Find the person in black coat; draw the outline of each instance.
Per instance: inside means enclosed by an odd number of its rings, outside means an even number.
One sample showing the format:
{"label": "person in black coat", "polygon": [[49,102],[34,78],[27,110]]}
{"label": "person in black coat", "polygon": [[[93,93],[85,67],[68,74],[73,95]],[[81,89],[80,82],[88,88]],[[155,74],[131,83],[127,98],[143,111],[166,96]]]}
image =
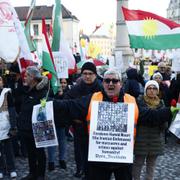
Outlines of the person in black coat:
{"label": "person in black coat", "polygon": [[32,119],[31,121],[32,116],[33,106],[39,104],[40,104],[40,100],[46,97],[47,90],[48,78],[46,77],[42,77],[39,70],[34,66],[30,66],[26,69],[24,81],[25,80],[24,86],[25,85],[22,90],[23,95],[23,99],[18,119],[18,127],[20,135],[24,140],[28,155],[29,170],[29,174],[25,177],[21,179],[27,180],[25,179],[32,180],[44,180],[45,178],[46,162],[46,157],[45,153],[44,148],[36,148],[34,139],[33,135],[32,124]]}
{"label": "person in black coat", "polygon": [[129,94],[135,97],[136,99],[141,93],[142,95],[143,91],[142,89],[144,84],[140,84],[143,82],[139,82],[139,76],[140,76],[137,71],[137,69],[132,68],[128,68],[130,69],[127,69],[126,73],[127,75],[127,79],[124,85],[124,92]]}
{"label": "person in black coat", "polygon": [[[74,147],[75,155],[76,169],[76,173],[73,175],[76,177],[80,177],[84,172],[86,175],[87,167],[87,163],[88,145],[87,147],[88,137],[87,126],[85,122],[79,119],[74,119],[72,124],[74,129]],[[87,62],[82,66],[81,73],[81,80],[74,86],[65,94],[64,99],[74,99],[79,98],[86,95],[91,94],[98,91],[102,88],[97,78],[97,74],[96,67],[93,63],[89,62]]]}
{"label": "person in black coat", "polygon": [[[55,111],[54,114],[54,118],[56,129],[57,137],[58,141],[59,159],[59,167],[63,169],[66,169],[67,167],[65,159],[66,155],[66,128],[69,127],[67,121],[67,117],[63,117],[59,114],[60,113]],[[62,100],[64,98],[64,94],[69,90],[68,79],[63,78],[59,80],[61,81],[60,82],[61,86],[60,85],[59,90],[54,96],[53,92],[50,96],[51,98],[56,99]],[[48,152],[48,170],[51,171],[55,169],[55,155],[56,147],[54,146],[52,146],[47,148]]]}
{"label": "person in black coat", "polygon": [[171,92],[171,99],[175,99],[177,103],[178,101],[178,100],[180,93],[180,72],[177,72],[176,77],[171,80],[170,90]]}
{"label": "person in black coat", "polygon": [[[105,73],[103,81],[103,89],[100,90],[96,93],[92,93],[77,99],[61,100],[62,101],[56,100],[54,100],[53,103],[54,111],[58,111],[61,116],[63,117],[68,115],[70,119],[77,119],[82,123],[83,123],[86,130],[89,126],[89,120],[87,116],[89,112],[89,108],[91,105],[92,97],[99,95],[102,97],[102,101],[114,103],[121,102],[127,102],[127,98],[129,103],[133,103],[135,107],[134,109],[135,113],[134,117],[132,120],[135,125],[138,115],[138,111],[136,103],[135,98],[129,95],[125,95],[121,88],[122,86],[120,77],[118,72],[114,70],[110,70]],[[112,173],[114,173],[115,177],[116,180],[132,180],[132,174],[131,170],[132,164],[126,163],[100,162],[92,161],[94,162],[90,161],[88,163],[88,171],[87,175],[84,179],[91,180],[110,180],[111,178]],[[106,127],[107,123],[105,119],[104,124],[102,122],[102,127]],[[88,136],[87,138],[86,143],[88,147],[89,142],[88,141]],[[110,112],[110,116],[114,116],[112,115],[115,114]],[[80,136],[84,136],[83,132]],[[87,131],[87,137],[88,133]],[[108,144],[107,147],[109,147]]]}

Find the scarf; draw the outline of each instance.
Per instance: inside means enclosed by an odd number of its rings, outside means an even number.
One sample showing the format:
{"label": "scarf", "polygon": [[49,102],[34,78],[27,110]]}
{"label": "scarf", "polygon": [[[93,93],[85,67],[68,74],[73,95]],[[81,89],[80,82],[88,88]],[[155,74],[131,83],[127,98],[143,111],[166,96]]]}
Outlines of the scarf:
{"label": "scarf", "polygon": [[160,103],[160,100],[158,96],[154,97],[156,98],[151,98],[147,96],[144,96],[144,100],[145,102],[148,106],[149,107],[154,109],[158,107]]}

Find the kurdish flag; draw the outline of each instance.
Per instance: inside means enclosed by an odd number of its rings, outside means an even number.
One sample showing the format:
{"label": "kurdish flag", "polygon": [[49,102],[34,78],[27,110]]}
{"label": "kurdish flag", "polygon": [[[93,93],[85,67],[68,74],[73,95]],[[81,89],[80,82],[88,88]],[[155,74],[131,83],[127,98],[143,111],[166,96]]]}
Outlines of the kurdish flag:
{"label": "kurdish flag", "polygon": [[49,42],[47,35],[45,20],[43,17],[42,22],[42,67],[48,71],[52,74],[51,84],[54,94],[56,94],[58,92],[59,86],[58,87],[59,83],[58,80],[57,75],[54,64],[52,53]]}
{"label": "kurdish flag", "polygon": [[138,10],[130,10],[123,7],[122,8],[122,9],[126,23],[128,29],[130,42],[130,47],[133,48],[155,49],[159,50],[163,49],[167,49],[180,48],[180,24],[178,24],[170,20],[157,15],[149,12]]}

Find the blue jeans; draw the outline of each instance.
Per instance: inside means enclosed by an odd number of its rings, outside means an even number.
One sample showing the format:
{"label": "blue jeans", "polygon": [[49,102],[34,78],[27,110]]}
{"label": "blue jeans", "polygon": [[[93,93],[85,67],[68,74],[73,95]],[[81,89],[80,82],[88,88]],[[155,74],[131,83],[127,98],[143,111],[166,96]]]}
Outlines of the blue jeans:
{"label": "blue jeans", "polygon": [[[58,142],[59,146],[58,144],[59,154],[59,160],[65,160],[66,144],[66,139],[65,130],[64,126],[63,128],[56,127],[56,130]],[[50,147],[48,147],[48,162],[55,162],[55,155],[56,147],[54,146]]]}

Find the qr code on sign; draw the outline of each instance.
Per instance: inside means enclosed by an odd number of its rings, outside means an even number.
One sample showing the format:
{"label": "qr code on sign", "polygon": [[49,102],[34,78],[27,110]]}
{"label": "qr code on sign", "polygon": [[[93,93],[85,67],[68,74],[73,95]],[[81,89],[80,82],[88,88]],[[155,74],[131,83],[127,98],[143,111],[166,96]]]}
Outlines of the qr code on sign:
{"label": "qr code on sign", "polygon": [[101,102],[98,105],[98,111],[97,130],[102,131],[122,132],[127,132],[128,113],[128,106],[127,104],[119,103]]}

